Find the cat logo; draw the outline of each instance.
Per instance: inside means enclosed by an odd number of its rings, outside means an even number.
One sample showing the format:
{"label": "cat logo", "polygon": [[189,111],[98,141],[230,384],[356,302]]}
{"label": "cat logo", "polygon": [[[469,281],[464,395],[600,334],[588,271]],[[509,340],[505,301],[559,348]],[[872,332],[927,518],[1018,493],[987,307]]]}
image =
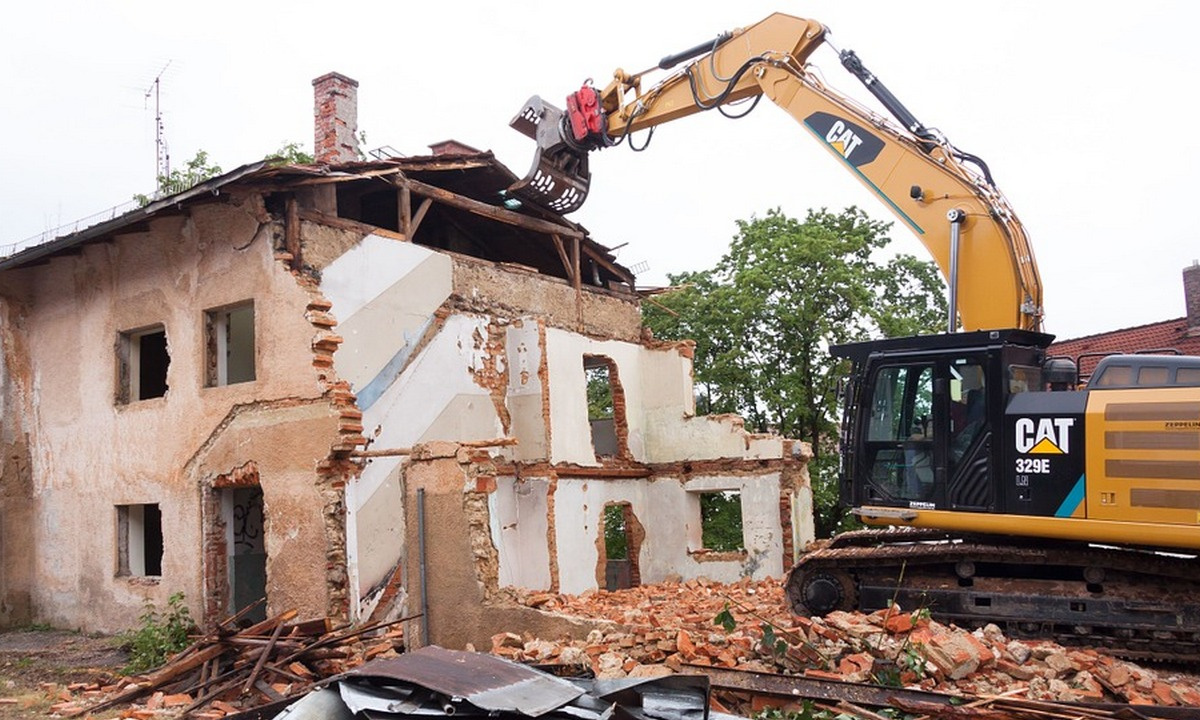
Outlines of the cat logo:
{"label": "cat logo", "polygon": [[856,168],[870,163],[878,157],[884,146],[883,141],[864,128],[850,121],[825,112],[814,112],[803,121],[806,127],[838,153],[847,163]]}
{"label": "cat logo", "polygon": [[1032,454],[1065,454],[1070,452],[1070,430],[1075,424],[1075,418],[1043,418],[1036,420],[1029,418],[1018,418],[1015,424],[1015,442],[1017,452]]}
{"label": "cat logo", "polygon": [[862,143],[862,139],[856,135],[852,129],[848,127],[842,120],[837,120],[833,124],[828,132],[825,136],[825,140],[833,147],[841,153],[845,158],[849,159],[854,150]]}

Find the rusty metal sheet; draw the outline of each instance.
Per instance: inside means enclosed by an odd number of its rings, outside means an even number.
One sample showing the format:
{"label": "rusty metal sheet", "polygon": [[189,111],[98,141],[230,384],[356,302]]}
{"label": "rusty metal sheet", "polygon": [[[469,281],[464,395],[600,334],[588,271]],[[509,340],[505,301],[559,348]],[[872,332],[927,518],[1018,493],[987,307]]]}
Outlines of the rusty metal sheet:
{"label": "rusty metal sheet", "polygon": [[433,645],[393,658],[373,661],[345,674],[345,678],[371,678],[409,683],[429,689],[452,700],[461,699],[481,709],[494,712],[509,711],[537,717],[566,705],[582,695],[584,690],[568,681],[498,657],[477,653],[448,650]]}
{"label": "rusty metal sheet", "polygon": [[695,665],[685,665],[681,672],[707,676],[714,688],[741,690],[793,700],[803,698],[831,701],[846,700],[856,704],[878,707],[888,707],[897,697],[913,702],[926,702],[948,705],[952,702],[952,696],[938,693],[857,683],[820,680],[798,676],[789,676]]}

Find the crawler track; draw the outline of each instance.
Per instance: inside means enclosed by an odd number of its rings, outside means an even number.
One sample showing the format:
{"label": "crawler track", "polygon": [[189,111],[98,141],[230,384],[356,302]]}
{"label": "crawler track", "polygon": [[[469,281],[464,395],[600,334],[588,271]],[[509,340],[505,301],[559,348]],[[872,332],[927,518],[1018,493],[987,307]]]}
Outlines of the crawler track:
{"label": "crawler track", "polygon": [[957,535],[941,531],[886,529],[844,533],[824,548],[808,553],[789,574],[786,590],[794,612],[801,615],[822,614],[835,609],[876,610],[894,601],[907,610],[927,606],[936,618],[968,627],[995,623],[1012,636],[1043,637],[1067,644],[1101,646],[1128,658],[1200,663],[1200,562],[1192,558],[1146,551],[1024,539]]}

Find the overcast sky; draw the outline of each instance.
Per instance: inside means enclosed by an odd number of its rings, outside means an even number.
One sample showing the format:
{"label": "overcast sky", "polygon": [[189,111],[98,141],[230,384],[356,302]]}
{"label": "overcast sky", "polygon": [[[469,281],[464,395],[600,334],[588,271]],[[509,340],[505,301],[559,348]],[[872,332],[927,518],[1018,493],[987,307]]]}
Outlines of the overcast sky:
{"label": "overcast sky", "polygon": [[[779,11],[823,21],[839,48],[851,48],[925,124],[941,129],[959,148],[983,157],[1031,235],[1045,284],[1046,330],[1067,338],[1184,315],[1181,270],[1200,256],[1200,238],[1194,219],[1200,162],[1194,86],[1200,70],[1200,2],[857,2],[842,0],[657,3],[475,2],[309,2],[105,3],[73,1],[16,4],[0,25],[0,99],[0,246],[119,205],[155,186],[154,79],[162,71],[160,102],[173,165],[179,166],[202,148],[226,170],[257,160],[289,141],[312,145],[312,79],[333,69],[359,80],[359,124],[370,148],[388,145],[408,155],[425,154],[428,144],[450,138],[493,152],[519,176],[532,162],[533,143],[506,126],[528,96],[538,94],[557,104],[589,76],[603,86],[615,68],[643,70],[663,56]],[[639,284],[663,284],[667,273],[711,267],[726,249],[736,222],[776,207],[799,217],[809,208],[860,206],[882,221],[894,218],[787,115],[765,101],[750,117],[736,122],[709,113],[659,128],[647,153],[633,154],[624,146],[593,154],[590,202],[572,216],[606,246],[622,245],[618,258],[627,266],[648,263]],[[813,56],[828,83],[860,99],[868,98],[827,49]],[[923,248],[901,227],[893,226],[894,247],[926,258]]]}

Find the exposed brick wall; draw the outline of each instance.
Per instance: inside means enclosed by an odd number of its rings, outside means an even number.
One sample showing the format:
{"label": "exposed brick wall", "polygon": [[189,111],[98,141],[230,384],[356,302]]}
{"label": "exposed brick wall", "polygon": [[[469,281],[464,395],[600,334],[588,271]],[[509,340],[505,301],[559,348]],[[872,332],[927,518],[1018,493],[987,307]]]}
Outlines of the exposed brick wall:
{"label": "exposed brick wall", "polygon": [[1184,269],[1183,275],[1188,332],[1189,335],[1200,335],[1200,262],[1195,262],[1189,267]]}
{"label": "exposed brick wall", "polygon": [[313,353],[312,365],[325,397],[336,410],[339,417],[338,437],[334,439],[328,455],[315,467],[317,483],[322,497],[322,514],[325,526],[326,546],[326,579],[328,594],[327,616],[344,621],[349,619],[349,595],[345,525],[346,510],[344,493],[347,483],[361,474],[363,465],[349,456],[350,452],[365,445],[367,439],[363,436],[362,414],[349,382],[336,376],[333,357],[343,340],[335,331],[338,321],[332,313],[332,303],[320,293],[316,279],[306,271],[293,268],[294,255],[281,247],[276,247],[275,260],[285,265],[299,284],[310,295],[304,314],[315,330],[311,346]]}
{"label": "exposed brick wall", "polygon": [[339,73],[332,72],[312,80],[314,95],[314,157],[317,162],[332,164],[359,160],[359,150],[357,142],[357,92],[358,82]]}

